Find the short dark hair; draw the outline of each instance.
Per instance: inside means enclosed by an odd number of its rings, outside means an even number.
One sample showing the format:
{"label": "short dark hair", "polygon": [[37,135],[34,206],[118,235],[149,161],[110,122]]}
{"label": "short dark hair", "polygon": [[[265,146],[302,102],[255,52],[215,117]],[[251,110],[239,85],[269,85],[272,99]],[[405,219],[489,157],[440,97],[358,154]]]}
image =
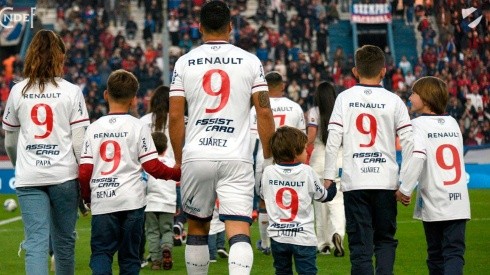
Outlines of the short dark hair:
{"label": "short dark hair", "polygon": [[373,78],[377,76],[385,66],[385,56],[383,51],[379,47],[372,45],[365,45],[355,51],[355,64],[358,74],[362,77],[369,78]]}
{"label": "short dark hair", "polygon": [[281,74],[279,72],[275,71],[268,72],[265,76],[266,81],[269,86],[275,86],[279,85],[283,83],[283,78]]}
{"label": "short dark hair", "polygon": [[126,101],[131,100],[135,97],[137,92],[139,88],[139,83],[136,77],[132,73],[122,69],[118,69],[120,70],[113,71],[110,75],[107,81],[107,90],[110,98],[117,102],[122,102]]}
{"label": "short dark hair", "polygon": [[162,132],[154,132],[151,134],[158,154],[160,154],[164,153],[167,149],[167,145],[168,139],[166,135]]}
{"label": "short dark hair", "polygon": [[217,0],[211,1],[207,3],[202,7],[200,15],[200,22],[202,26],[206,31],[219,33],[225,31],[231,20],[230,10],[227,4],[222,1]]}
{"label": "short dark hair", "polygon": [[428,106],[430,110],[436,114],[440,115],[445,113],[446,109],[449,99],[449,93],[447,88],[447,84],[439,78],[430,76],[426,76],[421,78],[414,82],[412,87],[412,91],[418,95],[424,103]]}
{"label": "short dark hair", "polygon": [[296,157],[302,153],[306,146],[308,140],[306,134],[300,130],[296,128],[287,126],[282,127],[278,128],[271,138],[270,141],[270,145],[272,152],[273,158],[276,163],[288,162],[292,162]]}

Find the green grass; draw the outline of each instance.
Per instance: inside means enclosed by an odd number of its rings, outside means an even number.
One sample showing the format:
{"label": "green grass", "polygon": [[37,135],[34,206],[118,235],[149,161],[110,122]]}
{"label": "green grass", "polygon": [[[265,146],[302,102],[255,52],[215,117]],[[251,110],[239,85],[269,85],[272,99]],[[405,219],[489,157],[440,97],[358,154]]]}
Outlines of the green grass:
{"label": "green grass", "polygon": [[[490,190],[470,190],[472,214],[472,221],[468,222],[466,235],[465,274],[485,274],[488,270],[490,239]],[[399,205],[398,226],[397,237],[399,241],[395,266],[395,274],[428,274],[425,262],[426,254],[426,248],[425,239],[421,222],[411,219],[413,206],[405,207]],[[19,244],[23,238],[23,228],[21,220],[0,226],[0,274],[24,274],[24,251],[19,258],[17,254]],[[81,217],[78,222],[77,229],[79,238],[76,245],[76,274],[91,274],[88,266],[90,254],[90,217]],[[318,274],[350,274],[350,266],[347,248],[346,257],[336,258],[331,255],[318,255],[317,264],[319,270]],[[272,257],[258,254],[254,246],[254,265],[251,274],[274,274],[272,263]],[[165,274],[186,274],[184,259],[184,247],[175,247],[173,252],[174,260],[174,268],[170,271],[164,271]],[[209,274],[228,274],[227,259],[218,259],[218,262],[210,265]],[[20,215],[19,209],[12,213],[0,209],[0,222]],[[255,223],[252,227],[252,238],[254,244],[258,238],[258,230]],[[151,271],[147,267],[140,274],[156,274],[159,272]],[[7,198],[16,196],[10,195],[0,195],[0,201],[3,202]],[[117,263],[115,258],[114,270],[117,275]]]}

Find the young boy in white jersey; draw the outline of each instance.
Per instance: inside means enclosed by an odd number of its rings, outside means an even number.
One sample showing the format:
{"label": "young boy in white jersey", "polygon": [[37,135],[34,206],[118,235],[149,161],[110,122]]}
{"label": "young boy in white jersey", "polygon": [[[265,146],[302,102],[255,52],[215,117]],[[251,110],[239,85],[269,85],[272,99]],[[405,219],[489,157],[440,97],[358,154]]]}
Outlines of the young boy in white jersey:
{"label": "young boy in white jersey", "polygon": [[410,100],[412,105],[410,110],[420,115],[412,121],[414,136],[414,149],[408,165],[408,169],[401,179],[401,185],[396,194],[397,199],[405,205],[409,205],[412,191],[417,187],[417,197],[414,212],[414,218],[422,220],[426,237],[428,258],[427,263],[429,274],[463,274],[466,224],[470,217],[470,205],[467,186],[467,180],[463,157],[463,141],[458,122],[445,112],[449,97],[446,83],[435,77],[422,77],[414,83]]}
{"label": "young boy in white jersey", "polygon": [[297,274],[317,274],[316,262],[317,241],[314,229],[314,213],[312,200],[323,202],[331,201],[337,192],[336,185],[332,184],[328,187],[323,185],[320,179],[311,167],[305,164],[307,155],[306,151],[307,135],[294,127],[284,126],[277,129],[271,139],[270,144],[275,164],[267,167],[263,171],[260,193],[265,202],[269,219],[268,235],[271,239],[271,247],[276,274],[293,274],[292,265],[293,258]]}
{"label": "young boy in white jersey", "polygon": [[[413,146],[412,128],[407,108],[399,96],[383,88],[380,84],[386,73],[384,52],[378,46],[364,45],[355,52],[355,67],[351,70],[360,83],[338,94],[328,126],[328,137],[325,152],[325,169],[324,178],[326,182],[334,181],[337,171],[336,167],[338,152],[341,146],[343,151],[341,186],[343,192],[346,222],[346,232],[348,236],[352,274],[371,274],[375,273],[372,258],[375,254],[376,274],[392,274],[398,242],[395,238],[397,209],[395,193],[398,187],[398,173],[399,167],[396,161],[396,135],[400,138],[403,160],[411,154]],[[406,162],[402,161],[401,173],[405,172]]]}
{"label": "young boy in white jersey", "polygon": [[[287,125],[288,126],[294,127],[306,133],[304,113],[300,105],[284,96],[284,90],[285,86],[282,75],[276,71],[271,71],[265,75],[269,91],[270,102],[276,128]],[[257,134],[257,115],[254,107],[252,107],[250,114],[251,121],[252,143],[257,147],[254,149],[255,169],[255,187],[258,194],[264,162],[262,147]],[[259,226],[260,240],[257,241],[256,246],[263,254],[268,255],[270,254],[270,241],[267,235],[268,221],[268,217],[264,201],[260,199],[258,208],[259,212],[258,219]]]}
{"label": "young boy in white jersey", "polygon": [[146,202],[145,187],[142,176],[143,169],[155,178],[180,180],[180,167],[170,168],[159,161],[157,152],[148,127],[138,119],[127,113],[136,101],[136,93],[139,85],[135,76],[131,73],[124,70],[115,70],[109,77],[107,83],[107,89],[104,93],[104,98],[109,104],[109,113],[89,126],[86,133],[81,156],[81,164],[79,170],[79,178],[82,198],[91,205],[92,218],[90,266],[94,274],[112,274],[113,255],[118,251],[119,267],[129,274],[139,274],[140,266],[139,248],[141,240]]}
{"label": "young boy in white jersey", "polygon": [[[165,181],[156,179],[150,175],[147,184],[147,198],[148,202],[145,211],[145,224],[146,238],[152,263],[151,270],[170,270],[173,265],[172,259],[173,237],[173,221],[176,208],[176,182],[172,180]],[[160,161],[168,166],[173,166],[175,163],[173,156],[166,157],[167,145],[168,140],[166,136],[163,132],[153,132],[152,136]]]}

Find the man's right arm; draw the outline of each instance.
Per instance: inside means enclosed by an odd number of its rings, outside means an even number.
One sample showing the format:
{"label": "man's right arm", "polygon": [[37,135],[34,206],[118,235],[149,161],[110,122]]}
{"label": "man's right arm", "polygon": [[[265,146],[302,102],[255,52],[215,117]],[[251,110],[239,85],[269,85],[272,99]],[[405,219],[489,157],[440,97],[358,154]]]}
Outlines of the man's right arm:
{"label": "man's right arm", "polygon": [[261,91],[252,94],[252,100],[256,110],[257,116],[257,130],[262,144],[264,159],[272,157],[272,153],[269,144],[270,139],[275,131],[275,126],[272,111],[270,105],[269,96],[267,91]]}
{"label": "man's right arm", "polygon": [[184,119],[185,105],[185,97],[179,96],[171,96],[169,100],[170,105],[169,110],[169,133],[170,139],[174,153],[175,160],[176,166],[180,166],[182,162],[182,151],[184,142],[185,134],[185,123]]}

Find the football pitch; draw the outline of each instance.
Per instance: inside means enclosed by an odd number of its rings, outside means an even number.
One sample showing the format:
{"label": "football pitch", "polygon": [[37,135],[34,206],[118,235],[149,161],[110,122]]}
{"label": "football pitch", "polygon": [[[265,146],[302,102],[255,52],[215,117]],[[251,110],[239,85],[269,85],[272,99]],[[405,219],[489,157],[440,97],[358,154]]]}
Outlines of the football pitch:
{"label": "football pitch", "polygon": [[[465,265],[464,274],[488,274],[488,262],[490,258],[490,189],[472,189],[470,195],[472,220],[467,224],[466,241]],[[413,204],[406,208],[398,204],[398,229],[396,237],[399,241],[396,258],[395,269],[395,274],[428,274],[425,261],[426,255],[426,246],[422,223],[412,219]],[[0,274],[24,274],[24,252],[18,257],[19,244],[23,239],[23,225],[19,218],[20,214],[19,208],[14,212],[7,212],[2,208],[0,212]],[[77,224],[78,239],[76,245],[76,274],[92,274],[88,265],[90,254],[90,216],[86,217],[80,217]],[[350,274],[349,254],[347,242],[345,239],[346,256],[342,258],[336,258],[332,255],[318,255],[317,260],[318,274]],[[255,222],[252,226],[252,239],[254,251],[254,265],[251,274],[274,274],[272,256],[263,255],[255,249],[255,241],[259,239],[257,225]],[[186,274],[184,259],[184,246],[174,248],[173,253],[174,265],[171,271],[152,271],[148,266],[142,270],[141,274],[155,274],[161,272],[168,274]],[[228,274],[227,260],[218,258],[217,263],[210,263],[209,274]],[[117,255],[114,259],[114,274],[118,274],[117,261]],[[0,195],[1,202],[10,197],[15,198],[15,195]]]}

